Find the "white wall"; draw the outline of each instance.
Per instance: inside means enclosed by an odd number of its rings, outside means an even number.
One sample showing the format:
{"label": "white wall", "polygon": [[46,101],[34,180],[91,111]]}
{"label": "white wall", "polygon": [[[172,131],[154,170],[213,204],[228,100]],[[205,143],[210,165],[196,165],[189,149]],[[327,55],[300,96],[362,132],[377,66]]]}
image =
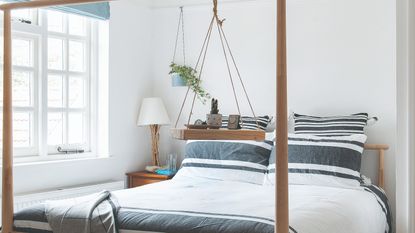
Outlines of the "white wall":
{"label": "white wall", "polygon": [[[315,0],[311,1],[296,0],[288,2],[288,65],[289,87],[289,107],[297,112],[309,114],[325,115],[367,112],[380,118],[380,122],[367,130],[370,143],[387,143],[392,147],[386,154],[386,190],[393,208],[395,201],[395,173],[396,115],[396,75],[395,2],[388,0]],[[265,0],[220,4],[220,15],[226,18],[224,27],[256,110],[257,114],[273,114],[275,110],[275,62],[276,58],[275,51],[276,30],[275,21],[275,1]],[[178,8],[159,8],[154,11],[154,43],[153,75],[155,79],[154,93],[163,97],[170,114],[175,117],[185,92],[184,88],[172,88],[167,73],[173,50],[175,33],[178,14]],[[236,113],[236,111],[217,34],[213,34],[213,40],[208,54],[204,77],[204,87],[215,97],[219,98],[221,113]],[[185,8],[185,26],[188,57],[190,65],[194,65],[210,20],[211,5],[204,6],[192,6]],[[366,174],[376,177],[377,159],[369,154],[363,161],[363,169]],[[165,134],[163,151],[182,151],[182,142],[170,141]],[[202,118],[208,107],[196,107],[196,117]],[[249,114],[248,105],[244,101],[243,114]],[[186,118],[189,109],[185,113]]]}
{"label": "white wall", "polygon": [[141,7],[134,1],[118,1],[111,3],[110,40],[110,48],[109,57],[110,61],[109,82],[109,137],[111,158],[101,159],[94,159],[66,162],[56,162],[34,165],[17,165],[15,169],[15,193],[38,191],[42,189],[46,189],[99,182],[109,180],[120,180],[125,178],[124,172],[141,169],[150,162],[149,135],[145,128],[136,127],[136,120],[139,104],[142,97],[150,95],[152,83],[151,79],[150,60],[147,55],[151,54],[150,48],[151,30],[148,22],[151,12],[148,8]]}
{"label": "white wall", "polygon": [[[295,0],[288,1],[289,107],[296,111],[309,114],[341,114],[365,111],[380,117],[381,121],[375,126],[368,129],[369,141],[375,143],[389,143],[391,147],[386,156],[386,189],[393,208],[395,201],[395,157],[396,129],[395,34],[395,2],[390,0],[315,0],[311,1]],[[138,128],[135,124],[141,99],[151,95],[163,97],[173,123],[185,92],[184,88],[172,88],[167,73],[173,50],[178,12],[177,8],[159,8],[152,10],[133,0],[111,2],[110,43],[110,105],[109,109],[110,151],[112,158],[37,165],[17,166],[15,170],[15,188],[17,193],[74,185],[111,180],[124,179],[124,172],[141,169],[150,162],[149,133],[146,128]],[[220,5],[220,14],[226,18],[225,29],[257,114],[273,114],[275,110],[275,1],[259,0],[238,3],[228,3]],[[215,33],[207,60],[204,86],[214,96],[220,99],[220,108],[223,113],[236,113],[226,70],[217,37]],[[208,26],[211,14],[211,6],[204,5],[185,8],[188,59],[194,64]],[[171,140],[168,135],[168,127],[163,127],[161,155],[173,151],[182,152],[183,142]],[[368,156],[364,162],[364,170],[372,176],[375,172],[378,163]],[[209,107],[197,105],[196,118],[202,118]],[[247,103],[243,100],[242,113],[249,114]],[[186,118],[189,109],[184,110]]]}
{"label": "white wall", "polygon": [[413,121],[415,114],[414,102],[415,98],[414,64],[415,54],[415,45],[414,41],[415,35],[415,31],[413,25],[415,17],[415,5],[413,1],[409,0],[401,0],[397,2],[397,88],[398,92],[397,98],[398,110],[397,115],[398,119],[397,136],[397,147],[396,168],[396,229],[398,233],[411,232],[415,232],[415,213],[414,209],[415,205],[415,171],[414,173],[415,160],[413,156],[415,149],[413,142],[415,135],[415,125]]}

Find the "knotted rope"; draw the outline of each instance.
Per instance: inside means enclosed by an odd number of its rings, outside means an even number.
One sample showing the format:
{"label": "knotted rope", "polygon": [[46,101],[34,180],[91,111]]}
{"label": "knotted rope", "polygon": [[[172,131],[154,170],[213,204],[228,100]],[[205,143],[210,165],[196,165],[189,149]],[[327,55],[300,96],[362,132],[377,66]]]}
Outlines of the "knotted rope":
{"label": "knotted rope", "polygon": [[[198,77],[199,82],[200,81],[204,66],[207,52],[209,44],[211,37],[213,26],[216,23],[220,39],[224,56],[226,63],[227,69],[233,92],[234,97],[239,115],[241,114],[239,103],[237,96],[232,74],[230,64],[228,57],[228,52],[236,71],[236,72],[249,105],[251,111],[259,129],[259,124],[245,86],[244,84],[238,67],[223,29],[223,23],[226,19],[220,19],[218,15],[218,0],[213,0],[213,16],[211,21],[197,61],[195,68],[196,71],[201,61],[201,65]],[[178,116],[176,122],[175,126],[176,128],[181,115],[189,93],[191,87],[188,87],[187,91],[185,96]],[[194,105],[196,97],[196,93],[194,93],[190,112],[187,123],[189,126],[193,113]]]}

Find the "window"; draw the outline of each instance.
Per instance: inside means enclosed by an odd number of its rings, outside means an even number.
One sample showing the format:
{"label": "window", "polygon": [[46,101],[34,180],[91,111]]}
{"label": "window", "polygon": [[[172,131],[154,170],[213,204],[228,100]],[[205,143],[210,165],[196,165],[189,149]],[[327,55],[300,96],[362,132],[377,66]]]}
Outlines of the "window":
{"label": "window", "polygon": [[[104,103],[99,97],[100,88],[105,87],[97,77],[101,75],[105,75],[108,73],[99,69],[103,65],[102,56],[107,57],[106,52],[101,50],[106,47],[101,44],[107,41],[107,23],[85,17],[49,10],[19,10],[13,12],[13,39],[12,43],[13,57],[13,99],[14,153],[18,161],[46,160],[64,158],[74,158],[97,154],[97,148],[103,148],[96,143],[104,141],[98,137],[99,119],[106,118],[96,114],[103,112],[99,109]],[[62,155],[57,148],[82,150],[86,153],[73,155]],[[2,106],[2,70],[0,71],[0,101]],[[0,54],[3,55],[2,46],[0,46]],[[4,59],[0,57],[1,64]]]}

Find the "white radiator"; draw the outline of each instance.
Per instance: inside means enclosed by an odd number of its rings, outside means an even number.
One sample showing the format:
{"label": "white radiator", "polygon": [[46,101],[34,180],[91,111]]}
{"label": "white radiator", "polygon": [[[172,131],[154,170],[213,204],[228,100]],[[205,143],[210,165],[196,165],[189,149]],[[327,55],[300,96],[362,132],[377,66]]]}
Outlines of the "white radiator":
{"label": "white radiator", "polygon": [[42,192],[33,193],[21,195],[16,195],[14,200],[14,204],[15,212],[27,207],[43,202],[47,200],[58,200],[62,199],[78,197],[98,192],[105,190],[110,191],[120,190],[125,188],[125,184],[124,181],[115,181],[117,182],[112,182],[97,184],[88,185],[77,187],[73,187],[63,188]]}

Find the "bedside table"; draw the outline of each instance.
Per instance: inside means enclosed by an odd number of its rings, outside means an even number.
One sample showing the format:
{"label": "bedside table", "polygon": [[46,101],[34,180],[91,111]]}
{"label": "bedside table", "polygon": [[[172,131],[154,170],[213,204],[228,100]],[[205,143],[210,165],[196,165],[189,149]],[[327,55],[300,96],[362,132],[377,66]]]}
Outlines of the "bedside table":
{"label": "bedside table", "polygon": [[132,188],[144,185],[163,181],[171,179],[174,175],[169,176],[165,175],[161,175],[144,171],[128,173],[127,174],[128,181],[128,188]]}

